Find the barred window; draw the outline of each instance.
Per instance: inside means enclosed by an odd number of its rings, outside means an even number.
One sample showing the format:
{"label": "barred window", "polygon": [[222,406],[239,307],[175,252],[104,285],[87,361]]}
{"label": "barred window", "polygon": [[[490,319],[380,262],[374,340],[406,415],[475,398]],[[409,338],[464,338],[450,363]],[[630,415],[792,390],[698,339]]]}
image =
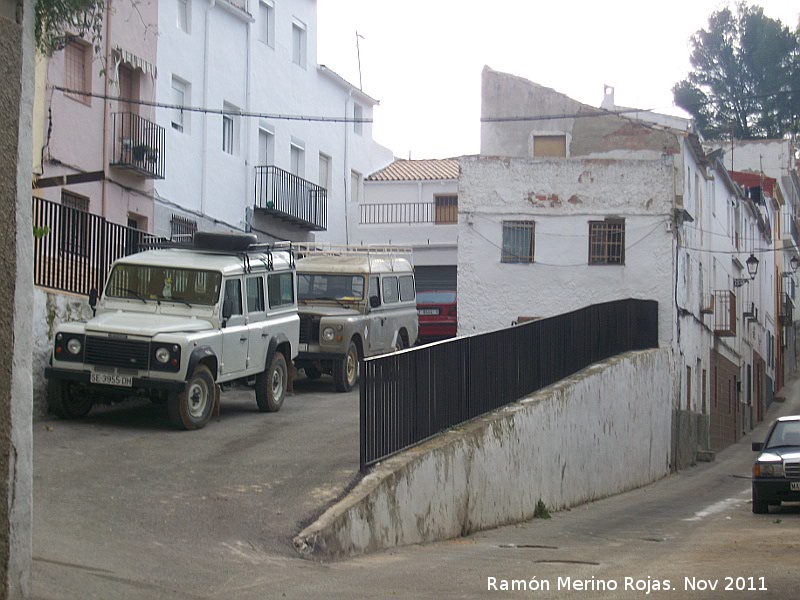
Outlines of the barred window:
{"label": "barred window", "polygon": [[501,262],[510,263],[530,263],[534,262],[534,229],[535,223],[532,221],[503,221],[503,236]]}
{"label": "barred window", "polygon": [[85,197],[63,190],[61,196],[62,207],[60,212],[59,227],[59,239],[61,252],[79,256],[88,256],[89,214],[89,199]]}
{"label": "barred window", "polygon": [[601,265],[616,264],[623,265],[625,261],[625,221],[620,219],[607,219],[603,221],[589,221],[589,264]]}
{"label": "barred window", "polygon": [[173,214],[170,224],[170,240],[176,242],[191,242],[194,234],[197,230],[197,223],[196,221]]}
{"label": "barred window", "polygon": [[453,224],[458,222],[458,195],[443,195],[441,196],[435,196],[435,224]]}

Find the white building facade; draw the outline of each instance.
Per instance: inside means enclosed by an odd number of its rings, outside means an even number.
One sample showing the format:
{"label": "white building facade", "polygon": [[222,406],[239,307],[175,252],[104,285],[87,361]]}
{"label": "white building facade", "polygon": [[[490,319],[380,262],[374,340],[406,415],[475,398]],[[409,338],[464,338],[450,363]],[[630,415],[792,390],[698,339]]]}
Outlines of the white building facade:
{"label": "white building facade", "polygon": [[[774,341],[776,317],[774,298],[775,272],[772,244],[775,204],[753,201],[729,175],[717,156],[708,156],[688,124],[602,112],[528,81],[485,68],[483,78],[481,156],[461,158],[459,185],[459,334],[484,331],[566,312],[595,303],[630,297],[656,300],[659,305],[659,345],[672,348],[677,393],[673,402],[673,464],[680,467],[695,461],[698,450],[719,450],[736,440],[764,416],[769,378],[775,378]],[[751,254],[759,260],[754,279],[748,273],[747,260]]]}
{"label": "white building facade", "polygon": [[155,234],[167,237],[182,229],[252,230],[264,239],[321,240],[344,243],[348,240],[347,217],[348,202],[363,196],[363,178],[392,161],[391,152],[372,141],[372,119],[376,101],[317,62],[316,37],[317,25],[316,2],[312,0],[180,0],[158,4],[160,25],[157,98],[160,104],[202,108],[198,110],[161,109],[157,121],[166,129],[168,154],[164,179],[155,183]]}
{"label": "white building facade", "polygon": [[357,244],[382,244],[411,246],[413,253],[417,290],[456,290],[458,254],[458,159],[408,160],[396,159],[392,164],[368,176],[364,188],[364,199],[349,213],[351,241]]}

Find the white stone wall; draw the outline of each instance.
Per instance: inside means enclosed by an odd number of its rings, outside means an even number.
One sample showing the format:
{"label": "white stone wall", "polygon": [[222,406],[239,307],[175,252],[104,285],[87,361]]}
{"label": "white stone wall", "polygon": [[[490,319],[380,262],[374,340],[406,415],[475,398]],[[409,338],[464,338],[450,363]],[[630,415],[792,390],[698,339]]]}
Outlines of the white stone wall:
{"label": "white stone wall", "polygon": [[[656,300],[659,304],[659,341],[662,346],[671,343],[673,328],[673,234],[668,226],[671,211],[672,169],[659,161],[643,161],[508,159],[466,157],[461,159],[461,176],[459,186],[459,335],[510,326],[519,317],[546,317],[600,302],[627,297]],[[606,217],[625,218],[626,253],[624,266],[588,266],[588,222]],[[502,225],[503,220],[535,220],[535,262],[531,264],[501,263]]]}
{"label": "white stone wall", "polygon": [[[458,224],[413,223],[379,224],[360,224],[360,206],[355,209],[350,215],[351,223],[351,242],[357,244],[382,244],[409,245],[414,248],[414,265],[457,265]],[[364,204],[414,204],[423,203],[434,204],[436,195],[458,194],[458,180],[447,180],[421,181],[369,181],[365,183]]]}
{"label": "white stone wall", "polygon": [[[233,156],[222,151],[222,117],[218,114],[187,113],[184,118],[189,124],[182,133],[171,128],[169,110],[158,111],[158,121],[167,131],[166,179],[155,182],[156,202],[166,208],[156,211],[156,230],[169,230],[169,223],[162,222],[174,206],[196,215],[200,229],[245,228],[246,208],[255,202],[255,166],[260,166],[258,134],[260,127],[272,133],[275,147],[268,163],[290,172],[291,144],[295,143],[305,149],[301,178],[328,188],[328,229],[316,238],[339,243],[347,241],[347,220],[351,169],[365,176],[391,162],[392,152],[372,141],[372,123],[363,123],[361,134],[356,133],[353,123],[279,119],[276,115],[353,118],[355,101],[362,105],[365,120],[373,117],[373,100],[339,78],[318,68],[316,46],[317,17],[315,0],[291,0],[274,3],[274,41],[270,46],[259,39],[260,17],[257,0],[250,0],[251,19],[234,16],[219,3],[192,2],[191,33],[180,32],[176,27],[175,3],[159,2],[159,22],[164,24],[159,39],[157,101],[171,103],[171,85],[173,74],[192,85],[188,104],[221,110],[225,101],[258,116],[239,118],[239,139]],[[296,20],[306,25],[306,67],[292,62],[292,23]],[[319,153],[331,157],[330,182],[319,182]]]}
{"label": "white stone wall", "polygon": [[662,349],[628,354],[604,361],[537,393],[515,405],[511,405],[381,463],[358,484],[354,491],[294,538],[295,545],[302,554],[332,557],[361,553],[394,546],[449,539],[481,530],[532,518],[539,499],[551,510],[560,510],[647,484],[668,475],[670,460],[670,416],[673,387],[671,352]]}
{"label": "white stone wall", "polygon": [[33,355],[32,369],[33,385],[33,413],[35,418],[44,417],[47,413],[47,382],[44,375],[45,368],[48,364],[52,347],[52,337],[56,327],[61,323],[85,320],[92,317],[92,311],[87,297],[69,294],[44,291],[40,288],[34,288],[33,301],[33,310],[31,316],[31,324]]}

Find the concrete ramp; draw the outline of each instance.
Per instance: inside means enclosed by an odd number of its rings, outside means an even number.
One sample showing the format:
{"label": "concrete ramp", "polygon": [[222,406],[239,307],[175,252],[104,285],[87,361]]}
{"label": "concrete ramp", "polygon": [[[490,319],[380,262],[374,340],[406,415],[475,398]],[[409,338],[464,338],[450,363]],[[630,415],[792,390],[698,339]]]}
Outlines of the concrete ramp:
{"label": "concrete ramp", "polygon": [[624,354],[594,365],[515,404],[481,417],[378,464],[350,493],[294,538],[295,548],[304,556],[327,559],[339,558],[402,545],[450,539],[480,530],[532,519],[539,499],[551,510],[563,509],[648,484],[669,474],[672,404],[674,396],[671,351],[659,349]]}

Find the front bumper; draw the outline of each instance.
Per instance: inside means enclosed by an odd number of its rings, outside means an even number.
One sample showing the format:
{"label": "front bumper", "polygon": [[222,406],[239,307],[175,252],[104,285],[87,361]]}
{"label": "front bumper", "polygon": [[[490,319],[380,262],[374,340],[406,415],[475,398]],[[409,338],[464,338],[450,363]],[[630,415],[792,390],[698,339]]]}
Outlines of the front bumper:
{"label": "front bumper", "polygon": [[778,504],[783,501],[786,502],[800,502],[800,489],[796,490],[791,490],[791,484],[795,483],[797,487],[800,482],[789,480],[780,476],[779,478],[753,478],[752,481],[753,488],[759,498],[765,501],[769,504]]}
{"label": "front bumper", "polygon": [[185,381],[156,379],[143,377],[133,377],[131,388],[104,385],[100,384],[90,384],[91,373],[89,371],[67,370],[49,366],[45,368],[45,377],[50,379],[83,383],[99,389],[143,389],[159,391],[170,391],[179,392],[184,390],[186,385]]}

